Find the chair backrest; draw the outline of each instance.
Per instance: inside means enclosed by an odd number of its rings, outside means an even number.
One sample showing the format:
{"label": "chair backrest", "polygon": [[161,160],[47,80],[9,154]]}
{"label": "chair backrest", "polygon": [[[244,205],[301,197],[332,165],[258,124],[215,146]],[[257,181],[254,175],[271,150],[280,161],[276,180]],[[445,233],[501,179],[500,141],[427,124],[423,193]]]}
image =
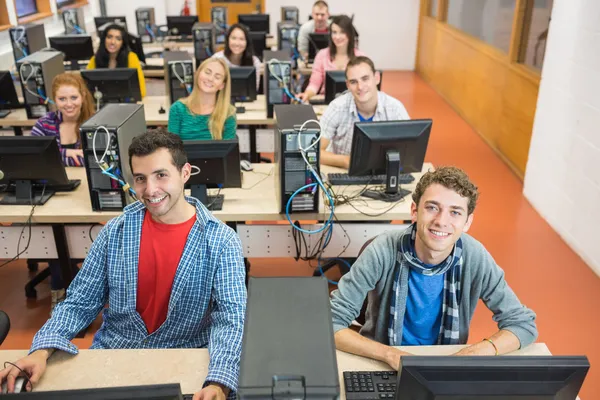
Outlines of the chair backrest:
{"label": "chair backrest", "polygon": [[10,329],[10,320],[8,316],[4,311],[0,310],[0,345],[2,344],[8,334],[8,333]]}

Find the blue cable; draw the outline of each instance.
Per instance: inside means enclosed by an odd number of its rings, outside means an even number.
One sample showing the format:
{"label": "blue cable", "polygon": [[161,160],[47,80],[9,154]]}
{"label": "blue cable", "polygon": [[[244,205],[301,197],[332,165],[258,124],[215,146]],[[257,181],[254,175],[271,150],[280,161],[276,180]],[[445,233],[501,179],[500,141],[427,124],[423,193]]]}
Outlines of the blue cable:
{"label": "blue cable", "polygon": [[[321,276],[323,276],[327,279],[328,283],[336,285],[340,282],[337,281],[334,281],[326,277],[323,270],[321,264],[321,260],[323,259],[318,259],[318,267],[319,271],[321,274]],[[350,270],[351,266],[349,262],[341,258],[330,258],[325,260],[336,260],[341,261],[346,264],[346,265]]]}
{"label": "blue cable", "polygon": [[47,98],[40,88],[38,86],[37,91],[38,95],[46,102],[51,103],[49,104],[54,104],[54,103],[51,99]]}
{"label": "blue cable", "polygon": [[78,26],[74,24],[72,25],[76,32],[79,33],[84,33],[83,29],[82,29]]}
{"label": "blue cable", "polygon": [[[319,233],[325,230],[328,226],[332,224],[334,213],[334,204],[333,200],[319,178],[311,168],[311,172],[316,179],[317,183],[313,183],[303,186],[297,190],[292,194],[288,200],[286,207],[286,218],[294,228],[301,232],[309,234],[314,234]],[[326,195],[328,199],[331,206],[331,210],[330,215],[328,219],[325,223],[320,229],[313,231],[306,230],[302,228],[295,226],[291,219],[290,212],[290,208],[293,198],[301,192],[307,189],[312,188],[316,189],[319,185]]]}
{"label": "blue cable", "polygon": [[150,36],[151,36],[153,40],[156,40],[156,37],[150,25],[151,24],[146,24],[146,30]]}
{"label": "blue cable", "polygon": [[283,89],[287,96],[296,101],[300,103],[302,103],[302,100],[301,100],[292,94],[287,87],[284,87]]}

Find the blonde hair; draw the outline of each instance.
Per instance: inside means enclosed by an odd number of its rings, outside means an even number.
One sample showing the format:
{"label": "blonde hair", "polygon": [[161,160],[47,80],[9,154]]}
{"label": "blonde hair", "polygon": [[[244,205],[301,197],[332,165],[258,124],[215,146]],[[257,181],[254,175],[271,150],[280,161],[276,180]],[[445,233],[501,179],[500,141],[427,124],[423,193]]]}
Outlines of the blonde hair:
{"label": "blonde hair", "polygon": [[200,90],[198,84],[198,76],[209,63],[217,62],[223,67],[224,71],[223,89],[219,90],[216,95],[215,107],[209,119],[208,126],[213,140],[221,140],[223,137],[223,132],[225,121],[227,118],[235,113],[235,108],[230,104],[231,91],[230,74],[229,67],[223,59],[217,58],[208,58],[198,67],[194,77],[194,85],[191,94],[180,101],[191,109],[192,104],[196,103],[200,95]]}
{"label": "blonde hair", "polygon": [[51,92],[52,90],[52,99],[56,101],[56,94],[60,87],[65,86],[71,86],[76,88],[79,92],[82,98],[82,103],[80,113],[76,125],[76,133],[79,138],[79,127],[93,115],[95,110],[94,101],[92,96],[83,78],[78,74],[65,72],[58,75],[53,78]]}

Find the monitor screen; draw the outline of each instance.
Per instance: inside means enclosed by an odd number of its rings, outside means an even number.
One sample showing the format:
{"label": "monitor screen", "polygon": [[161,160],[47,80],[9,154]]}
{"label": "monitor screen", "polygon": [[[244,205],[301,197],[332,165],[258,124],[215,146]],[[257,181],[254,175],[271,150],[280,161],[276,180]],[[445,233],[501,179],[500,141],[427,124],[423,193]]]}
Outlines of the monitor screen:
{"label": "monitor screen", "polygon": [[309,33],[308,62],[313,62],[315,57],[319,50],[326,48],[329,44],[329,33]]}
{"label": "monitor screen", "polygon": [[230,69],[231,81],[231,94],[232,102],[248,102],[255,101],[257,97],[256,82],[256,69],[253,67],[233,67]]}
{"label": "monitor screen", "polygon": [[192,36],[192,29],[195,23],[198,22],[198,16],[167,16],[167,27],[171,35],[178,36]]}

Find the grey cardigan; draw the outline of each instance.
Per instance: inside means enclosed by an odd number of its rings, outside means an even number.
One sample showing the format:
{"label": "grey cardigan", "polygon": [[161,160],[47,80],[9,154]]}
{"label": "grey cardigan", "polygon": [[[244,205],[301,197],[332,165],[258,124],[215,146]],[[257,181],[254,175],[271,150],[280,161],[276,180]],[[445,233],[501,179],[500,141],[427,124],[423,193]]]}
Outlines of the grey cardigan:
{"label": "grey cardigan", "polygon": [[[346,275],[339,282],[338,289],[332,292],[331,304],[334,332],[347,328],[359,314],[368,293],[368,303],[365,323],[360,332],[364,336],[384,344],[389,344],[388,329],[390,310],[390,302],[393,291],[393,281],[398,264],[396,258],[398,254],[398,243],[405,230],[386,232],[378,236],[364,251]],[[498,328],[510,331],[518,337],[522,348],[536,341],[538,333],[535,322],[536,314],[522,304],[504,279],[504,271],[498,266],[482,244],[467,234],[463,234],[463,267],[461,273],[461,296],[459,310],[459,343],[464,344],[468,341],[469,325],[480,298],[493,313],[493,320],[498,323]],[[406,307],[406,297],[397,306]]]}

